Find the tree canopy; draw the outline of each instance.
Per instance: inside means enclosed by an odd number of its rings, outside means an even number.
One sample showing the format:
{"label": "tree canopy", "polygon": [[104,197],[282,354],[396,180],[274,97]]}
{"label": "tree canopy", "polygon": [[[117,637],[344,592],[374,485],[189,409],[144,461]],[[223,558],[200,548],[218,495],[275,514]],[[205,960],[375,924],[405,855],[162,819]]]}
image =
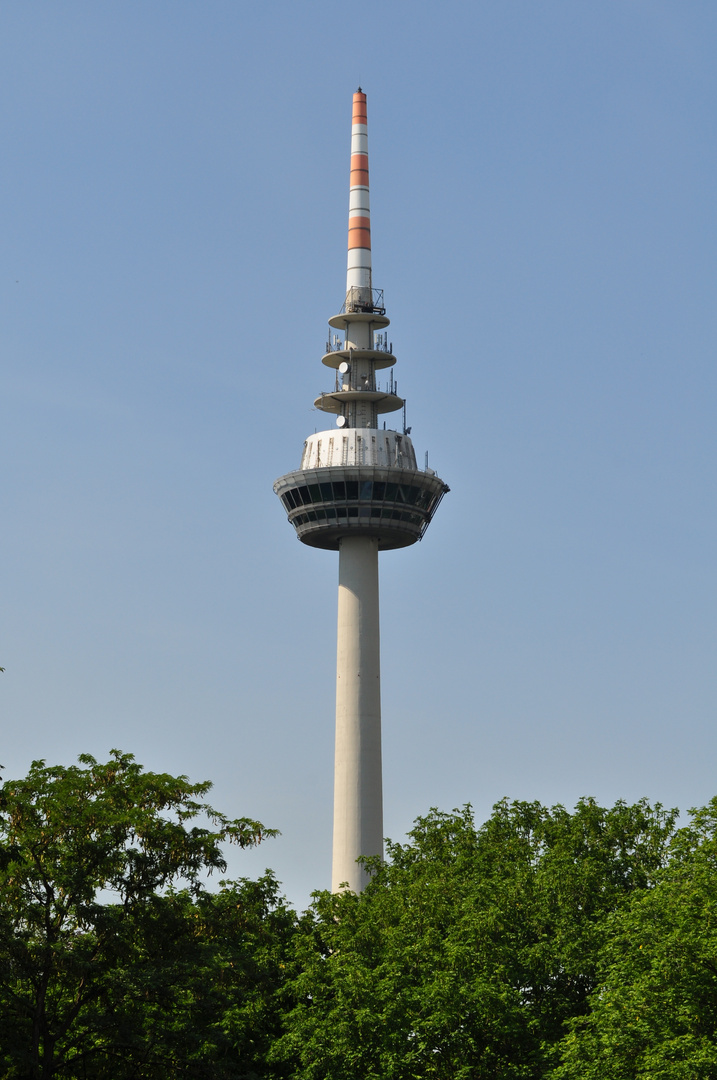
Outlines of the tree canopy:
{"label": "tree canopy", "polygon": [[387,861],[369,860],[370,880],[363,894],[316,892],[311,908],[299,917],[286,904],[270,871],[258,880],[222,881],[210,891],[205,875],[226,870],[223,844],[253,845],[272,833],[252,818],[229,820],[207,803],[209,784],[144,771],[128,754],[113,752],[105,764],[86,756],[71,768],[34,763],[27,777],[0,786],[0,1075],[11,1080],[173,1080],[616,1080],[710,1080],[717,1075],[717,800],[692,813],[690,824],[677,827],[676,812],[643,801],[604,808],[585,798],[571,811],[534,802],[499,802],[485,823],[476,825],[470,807],[419,817],[404,843],[387,843]]}
{"label": "tree canopy", "polygon": [[548,809],[536,803],[500,803],[483,827],[475,828],[470,807],[450,814],[434,812],[418,820],[406,844],[389,844],[386,865],[372,864],[373,878],[362,895],[320,893],[296,940],[297,958],[287,1030],[274,1052],[300,1061],[294,1075],[307,1080],[400,1080],[431,1076],[445,1080],[523,1080],[547,1075],[556,1058],[567,1020],[587,1013],[590,994],[598,987],[598,958],[610,934],[611,919],[629,906],[631,897],[653,884],[664,860],[675,816],[644,802],[605,809],[584,799],[572,814],[560,806]]}
{"label": "tree canopy", "polygon": [[709,1080],[717,1075],[717,798],[706,807],[692,812],[692,824],[677,831],[670,846],[668,860],[653,889],[642,892],[629,907],[612,920],[599,960],[599,983],[590,1000],[590,1012],[574,1021],[562,1047],[563,1066],[556,1071],[556,1080]]}
{"label": "tree canopy", "polygon": [[[251,968],[264,959],[263,978],[275,964],[282,933],[293,921],[279,901],[274,880],[228,885],[216,896],[203,887],[204,873],[227,870],[221,844],[255,845],[272,832],[250,818],[229,820],[206,802],[209,783],[190,783],[187,778],[146,772],[130,756],[114,751],[106,764],[84,755],[76,767],[50,767],[36,760],[25,779],[5,782],[0,791],[0,1058],[4,1077],[116,1077],[147,1075],[223,1075],[215,1070],[202,1071],[202,1049],[190,1022],[204,1007],[215,983],[239,987],[242,972],[250,994],[256,1000],[261,974]],[[242,1042],[242,994],[212,1019],[215,1046]],[[243,959],[235,970],[232,963],[238,948]],[[227,1066],[227,1076],[250,1075]],[[254,948],[242,952],[241,945],[251,938]],[[269,932],[270,946],[260,940]],[[259,1000],[252,1011],[262,1014]]]}

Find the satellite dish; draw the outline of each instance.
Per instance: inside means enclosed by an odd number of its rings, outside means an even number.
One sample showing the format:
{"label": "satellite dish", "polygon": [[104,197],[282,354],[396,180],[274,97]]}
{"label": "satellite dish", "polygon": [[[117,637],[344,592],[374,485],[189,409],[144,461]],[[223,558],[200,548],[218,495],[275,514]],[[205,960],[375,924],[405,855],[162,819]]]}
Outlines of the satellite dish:
{"label": "satellite dish", "polygon": [[345,426],[346,422],[346,418],[343,416],[338,416],[336,420],[336,423],[337,427],[341,428]]}
{"label": "satellite dish", "polygon": [[345,361],[340,364],[338,369],[340,374],[345,375],[350,372],[350,365]]}

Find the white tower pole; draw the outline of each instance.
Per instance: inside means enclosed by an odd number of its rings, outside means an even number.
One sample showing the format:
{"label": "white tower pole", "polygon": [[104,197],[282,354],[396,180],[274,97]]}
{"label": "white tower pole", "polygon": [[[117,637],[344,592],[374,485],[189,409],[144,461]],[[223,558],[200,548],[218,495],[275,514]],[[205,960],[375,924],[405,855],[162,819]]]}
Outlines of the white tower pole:
{"label": "white tower pole", "polygon": [[[315,399],[315,408],[336,416],[336,428],[307,437],[299,470],[281,477],[273,484],[301,541],[311,546],[339,551],[339,575],[333,861],[332,888],[361,891],[368,877],[356,860],[383,854],[378,569],[378,552],[409,546],[422,538],[448,486],[427,466],[419,471],[408,427],[398,431],[379,427],[379,416],[405,408],[391,373],[396,361],[384,330],[390,325],[383,303],[383,293],[372,288],[366,98],[360,87],[353,97],[347,275],[346,297],[340,313],[329,318],[329,326],[340,333],[328,341],[322,363],[335,372],[334,386]],[[383,372],[383,385],[376,376]]]}
{"label": "white tower pole", "polygon": [[357,860],[361,856],[383,856],[381,735],[378,540],[371,538],[346,536],[340,543],[339,568],[334,804],[332,890],[337,891],[345,882],[353,892],[360,892],[366,881],[366,873]]}
{"label": "white tower pole", "polygon": [[[381,747],[378,540],[372,537],[348,536],[340,541],[338,614],[332,890],[337,891],[345,882],[353,892],[360,892],[367,878],[357,859],[361,856],[383,856],[383,813]],[[346,305],[373,306],[372,282],[367,119],[366,97],[360,89],[353,95],[350,171]],[[347,327],[347,337],[354,349],[369,350],[373,345],[371,324],[357,321]],[[370,375],[370,360],[360,364],[360,376]]]}

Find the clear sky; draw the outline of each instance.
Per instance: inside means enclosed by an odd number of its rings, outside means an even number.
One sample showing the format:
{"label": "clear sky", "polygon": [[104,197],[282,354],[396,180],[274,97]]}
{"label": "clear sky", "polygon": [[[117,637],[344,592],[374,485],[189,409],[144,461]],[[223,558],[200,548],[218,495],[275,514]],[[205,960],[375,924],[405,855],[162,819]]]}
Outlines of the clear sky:
{"label": "clear sky", "polygon": [[501,796],[572,804],[583,794],[605,801],[646,797],[685,809],[717,795],[715,396],[717,7],[712,0],[527,0],[310,2],[5,0],[0,15],[2,250],[1,274],[2,624],[0,693],[5,777],[23,775],[33,757],[69,764],[82,752],[131,751],[146,767],[215,781],[214,801],[226,814],[256,816],[284,834],[255,853],[232,855],[231,874],[252,876],[271,865],[300,907],[330,875],[337,556],[300,545],[272,488],[274,478],[297,467],[305,435],[332,425],[311,403],[330,381],[320,362],[328,324],[344,299],[351,95],[360,82],[368,96],[375,285],[384,289],[400,383],[416,448],[452,487],[421,545],[381,556],[385,832],[399,840],[421,812],[472,802],[481,820]]}

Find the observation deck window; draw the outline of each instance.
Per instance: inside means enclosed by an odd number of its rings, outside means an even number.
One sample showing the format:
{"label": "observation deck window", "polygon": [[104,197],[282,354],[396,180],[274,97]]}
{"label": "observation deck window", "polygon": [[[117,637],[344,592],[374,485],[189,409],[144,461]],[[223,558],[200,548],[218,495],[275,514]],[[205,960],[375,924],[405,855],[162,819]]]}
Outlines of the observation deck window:
{"label": "observation deck window", "polygon": [[[367,524],[369,519],[403,521],[419,527],[428,524],[442,494],[431,491],[429,487],[367,479],[356,480],[328,481],[290,488],[280,496],[286,509],[293,517],[293,524],[297,527],[311,521],[336,523],[340,525],[358,519]],[[312,508],[303,513],[293,513],[305,506]]]}

